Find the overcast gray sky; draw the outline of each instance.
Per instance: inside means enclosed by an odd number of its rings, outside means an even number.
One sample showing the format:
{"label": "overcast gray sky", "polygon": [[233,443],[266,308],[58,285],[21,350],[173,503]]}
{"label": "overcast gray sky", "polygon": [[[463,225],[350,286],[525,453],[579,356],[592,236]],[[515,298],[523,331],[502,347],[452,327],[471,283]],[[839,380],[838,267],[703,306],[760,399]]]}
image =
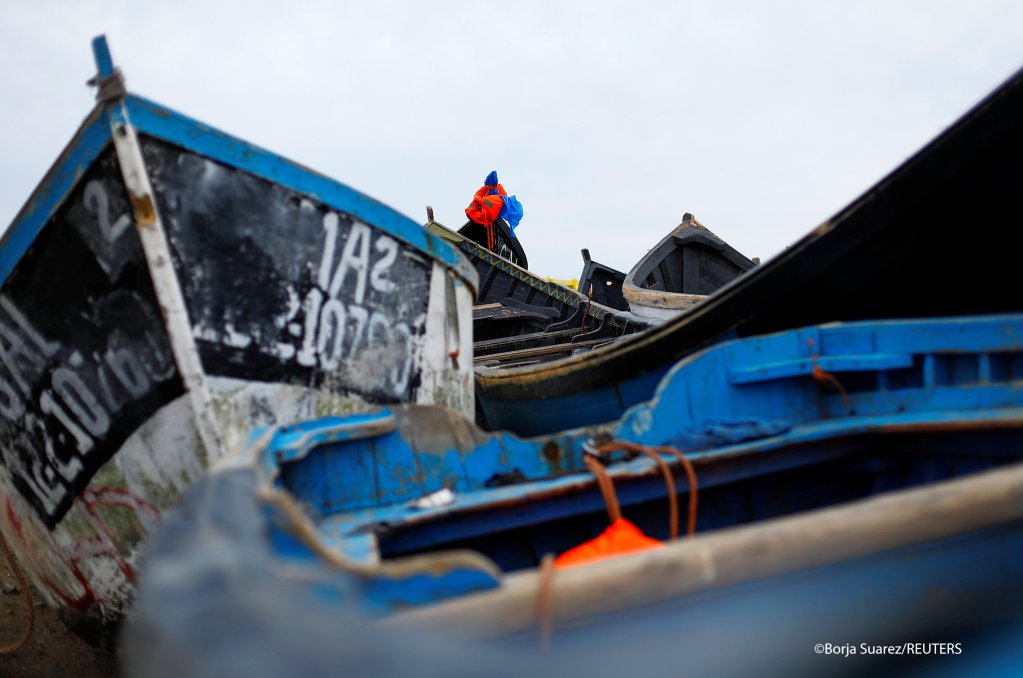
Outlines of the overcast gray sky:
{"label": "overcast gray sky", "polygon": [[461,226],[465,207],[489,170],[496,169],[506,189],[519,197],[526,213],[518,232],[535,273],[572,278],[581,271],[580,247],[589,247],[594,259],[626,271],[688,211],[747,256],[771,257],[856,197],[1023,65],[1023,2],[1004,0],[948,2],[758,2],[462,1],[378,2],[177,0],[173,2],[0,0],[0,130],[0,224],[8,225],[93,104],[84,82],[94,73],[89,40],[105,32],[130,90],[338,179],[423,222],[428,203],[446,225]]}

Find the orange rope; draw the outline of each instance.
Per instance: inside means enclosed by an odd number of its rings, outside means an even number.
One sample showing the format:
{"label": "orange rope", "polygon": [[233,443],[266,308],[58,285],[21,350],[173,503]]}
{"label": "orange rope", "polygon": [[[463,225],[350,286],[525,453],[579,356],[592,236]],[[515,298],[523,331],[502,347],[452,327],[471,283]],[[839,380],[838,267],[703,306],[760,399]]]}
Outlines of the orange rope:
{"label": "orange rope", "polygon": [[847,392],[838,379],[832,374],[824,370],[817,362],[817,354],[814,350],[815,342],[813,338],[808,338],[807,344],[811,352],[812,376],[818,383],[838,391],[842,396],[845,406],[851,406],[851,399]]}
{"label": "orange rope", "polygon": [[662,473],[667,489],[669,508],[669,527],[670,539],[678,538],[679,512],[676,489],[671,469],[664,460],[654,451],[644,446],[624,441],[612,441],[595,448],[599,452],[608,453],[616,451],[622,451],[648,455],[657,463]]}
{"label": "orange rope", "polygon": [[488,245],[488,249],[491,251],[495,251],[495,239],[496,241],[494,225],[495,224],[491,223],[485,226],[486,231],[487,235]]}
{"label": "orange rope", "polygon": [[586,321],[590,307],[590,304],[592,296],[593,284],[592,286],[592,282],[589,287],[589,295],[587,296],[586,305],[583,312],[580,327],[580,331],[584,331]]}
{"label": "orange rope", "polygon": [[[648,447],[626,441],[613,440],[593,448],[598,454],[619,451],[646,455],[654,459],[661,471],[668,491],[671,539],[677,538],[679,513],[676,487],[671,469],[660,454],[669,454],[676,457],[687,475],[690,491],[687,537],[692,537],[695,533],[698,502],[698,482],[694,467],[681,451],[668,446]],[[555,557],[549,553],[542,557],[539,569],[539,580],[536,606],[539,644],[542,654],[549,652],[553,631],[552,593]],[[582,456],[584,464],[595,476],[610,519],[612,523],[622,518],[621,508],[616,495],[612,479],[600,459],[594,454],[586,453]]]}
{"label": "orange rope", "polygon": [[664,477],[668,492],[670,519],[670,532],[672,540],[678,536],[678,513],[677,494],[673,477],[670,469],[659,454],[670,454],[678,459],[687,476],[690,492],[687,532],[688,537],[694,536],[695,531],[698,503],[698,483],[695,469],[689,459],[680,451],[672,447],[662,446],[652,448],[626,441],[614,440],[596,447],[596,451],[603,452],[624,451],[638,454],[642,453],[654,458],[661,470]]}
{"label": "orange rope", "polygon": [[583,458],[584,463],[587,467],[596,477],[599,488],[605,502],[610,520],[612,523],[622,518],[621,510],[616,495],[612,481],[602,463],[595,456],[586,453]]}
{"label": "orange rope", "polygon": [[[547,553],[542,559],[539,570],[539,580],[536,609],[540,650],[545,654],[549,651],[553,629],[552,593],[551,592],[555,560],[554,554]],[[583,461],[589,470],[595,475],[599,489],[604,500],[610,521],[613,523],[622,517],[620,505],[617,499],[612,481],[600,460],[590,454],[584,454]]]}
{"label": "orange rope", "polygon": [[22,648],[28,641],[32,634],[34,626],[34,612],[29,585],[22,571],[16,562],[1,532],[0,534],[0,549],[3,553],[4,558],[17,580],[24,598],[26,607],[27,625],[21,637],[15,643],[0,647],[0,656],[12,655]]}
{"label": "orange rope", "polygon": [[698,483],[695,469],[690,460],[678,449],[666,446],[661,446],[653,448],[657,452],[673,455],[678,459],[688,477],[690,493],[687,527],[687,537],[691,538],[695,535],[698,504]]}

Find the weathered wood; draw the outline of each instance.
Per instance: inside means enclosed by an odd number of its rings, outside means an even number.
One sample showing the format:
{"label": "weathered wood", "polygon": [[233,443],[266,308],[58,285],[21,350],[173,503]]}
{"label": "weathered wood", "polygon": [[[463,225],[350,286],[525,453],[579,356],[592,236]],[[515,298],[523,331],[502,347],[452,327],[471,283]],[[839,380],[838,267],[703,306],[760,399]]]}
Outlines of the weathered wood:
{"label": "weathered wood", "polygon": [[476,362],[494,361],[499,362],[521,358],[535,357],[572,351],[578,348],[587,348],[599,344],[608,342],[607,338],[543,346],[478,356]]}
{"label": "weathered wood", "polygon": [[[564,621],[614,613],[738,583],[791,573],[1023,519],[1023,467],[1017,466],[842,506],[723,531],[669,544],[665,548],[558,571],[554,573],[552,610],[556,619]],[[501,589],[403,613],[380,623],[384,629],[417,625],[433,628],[456,627],[462,632],[485,636],[506,635],[535,627],[537,617],[536,604],[539,581],[538,571],[505,576]]]}
{"label": "weathered wood", "polygon": [[661,319],[673,318],[754,266],[753,262],[725,243],[687,213],[682,223],[661,241],[631,269],[623,284],[623,294],[633,312]]}
{"label": "weathered wood", "polygon": [[568,329],[552,332],[539,332],[505,338],[478,341],[474,343],[474,352],[477,356],[492,352],[507,350],[514,346],[534,344],[538,342],[547,341],[558,343],[578,335],[579,329]]}

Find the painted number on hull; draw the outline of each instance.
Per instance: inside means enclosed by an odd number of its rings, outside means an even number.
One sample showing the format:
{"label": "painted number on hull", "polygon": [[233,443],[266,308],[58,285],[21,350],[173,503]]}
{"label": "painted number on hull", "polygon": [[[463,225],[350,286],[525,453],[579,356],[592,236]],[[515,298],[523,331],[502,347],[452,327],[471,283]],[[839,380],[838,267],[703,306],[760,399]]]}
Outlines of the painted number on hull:
{"label": "painted number on hull", "polygon": [[[347,361],[350,365],[361,362],[361,368],[373,374],[382,390],[401,395],[408,387],[413,362],[412,332],[409,324],[389,317],[403,300],[393,298],[399,287],[389,276],[399,254],[399,243],[389,236],[375,232],[368,226],[356,221],[352,223],[339,256],[337,256],[340,220],[336,213],[329,212],[323,217],[324,244],[314,286],[284,320],[293,335],[302,337],[298,350],[288,344],[278,344],[277,351],[285,359],[293,357],[300,365],[334,371]],[[388,303],[372,308],[367,298],[369,290],[392,297]],[[304,318],[303,324],[294,323],[300,309]]]}
{"label": "painted number on hull", "polygon": [[11,422],[21,422],[26,433],[0,451],[5,466],[29,487],[34,504],[47,516],[55,515],[84,468],[89,455],[110,430],[112,418],[120,409],[149,392],[155,384],[166,380],[176,373],[171,357],[152,339],[144,346],[127,346],[117,339],[104,351],[87,358],[77,349],[69,353],[58,343],[47,339],[6,295],[0,295],[0,416]]}
{"label": "painted number on hull", "polygon": [[106,192],[101,182],[94,180],[87,183],[84,192],[84,204],[97,218],[99,229],[105,240],[109,243],[113,243],[131,224],[131,219],[125,214],[120,215],[112,224],[110,217],[109,200]]}

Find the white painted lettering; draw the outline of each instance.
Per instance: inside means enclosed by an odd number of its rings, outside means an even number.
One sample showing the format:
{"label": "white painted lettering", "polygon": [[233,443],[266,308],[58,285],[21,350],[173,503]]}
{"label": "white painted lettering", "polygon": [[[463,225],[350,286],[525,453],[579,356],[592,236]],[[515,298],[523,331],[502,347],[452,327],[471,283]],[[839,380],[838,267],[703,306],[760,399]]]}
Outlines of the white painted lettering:
{"label": "white painted lettering", "polygon": [[43,442],[45,458],[52,460],[56,471],[65,483],[69,484],[73,483],[77,475],[83,471],[83,465],[81,459],[68,449],[67,454],[68,459],[62,459],[62,455],[54,448],[53,441],[47,430],[43,420],[30,413],[25,419],[26,428],[31,432],[35,432],[35,439]]}
{"label": "white painted lettering", "polygon": [[146,394],[151,387],[151,383],[141,363],[134,353],[126,349],[120,349],[116,350],[108,349],[104,357],[105,362],[110,367],[121,386],[134,398],[140,398]]}
{"label": "white painted lettering", "polygon": [[392,382],[397,393],[403,393],[407,388],[411,370],[413,355],[412,357],[411,334],[407,325],[400,323],[392,327],[392,337],[396,338],[401,348],[396,347],[397,354],[403,356],[403,361],[392,369],[391,378]]}
{"label": "white painted lettering", "polygon": [[100,231],[107,243],[113,243],[128,227],[132,222],[127,214],[120,215],[115,222],[111,224],[109,212],[109,203],[105,188],[100,182],[94,180],[87,184],[84,191],[84,204],[89,211],[96,215]]}
{"label": "white painted lettering", "polygon": [[72,436],[80,453],[84,454],[90,451],[94,446],[93,440],[74,420],[68,412],[56,400],[48,390],[42,393],[39,400],[40,410],[45,414],[55,417],[60,423]]}
{"label": "white painted lettering", "polygon": [[326,291],[330,285],[331,272],[336,244],[339,222],[339,218],[337,214],[333,212],[328,212],[324,215],[323,222],[323,226],[326,233],[326,237],[318,275],[318,285],[320,289]]}
{"label": "white painted lettering", "polygon": [[17,420],[25,413],[25,404],[23,400],[12,384],[2,377],[0,377],[0,412],[7,420]]}
{"label": "white painted lettering", "polygon": [[355,326],[353,333],[348,355],[350,359],[354,359],[361,347],[364,339],[369,313],[366,309],[360,306],[350,306],[347,311]]}
{"label": "white painted lettering", "polygon": [[319,354],[321,365],[326,369],[335,369],[342,355],[342,345],[345,335],[345,325],[346,315],[344,307],[337,299],[330,299],[325,303],[321,314],[317,345],[317,350]]}
{"label": "white painted lettering", "polygon": [[373,288],[384,293],[392,293],[396,287],[395,283],[388,278],[388,274],[397,257],[398,251],[398,243],[393,239],[387,236],[379,236],[373,248],[385,255],[373,265],[370,277],[370,282]]}
{"label": "white painted lettering", "polygon": [[35,329],[21,311],[8,299],[6,295],[0,295],[0,306],[14,321],[21,330],[24,335],[30,339],[38,350],[44,357],[49,358],[54,356],[59,348],[58,342],[50,342],[44,339],[42,335]]}
{"label": "white painted lettering", "polygon": [[336,298],[349,271],[355,273],[355,287],[353,298],[355,304],[362,304],[364,300],[367,278],[369,270],[369,250],[371,231],[367,225],[354,221],[344,246],[338,267],[332,279],[328,293],[331,298]]}
{"label": "white painted lettering", "polygon": [[316,365],[317,361],[316,348],[317,325],[319,321],[320,309],[323,303],[323,293],[318,289],[313,288],[309,293],[303,305],[304,317],[304,333],[302,346],[297,355],[297,360],[301,365],[310,367]]}
{"label": "white painted lettering", "polygon": [[109,417],[97,399],[78,375],[68,368],[62,367],[54,371],[52,379],[53,388],[80,423],[92,436],[99,437],[104,436],[110,425]]}

